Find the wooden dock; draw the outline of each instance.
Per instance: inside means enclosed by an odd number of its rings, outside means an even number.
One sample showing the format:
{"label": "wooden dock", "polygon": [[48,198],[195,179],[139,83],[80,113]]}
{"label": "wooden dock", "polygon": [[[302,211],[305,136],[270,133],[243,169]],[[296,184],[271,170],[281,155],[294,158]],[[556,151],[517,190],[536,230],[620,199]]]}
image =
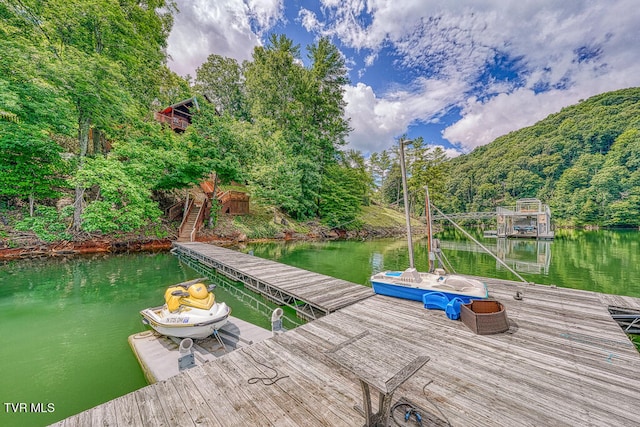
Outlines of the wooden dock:
{"label": "wooden dock", "polygon": [[222,274],[231,279],[244,283],[246,287],[280,305],[287,305],[297,312],[299,316],[308,320],[313,320],[373,295],[371,288],[265,259],[208,244],[195,242],[174,242],[172,252],[177,255],[187,257]]}
{"label": "wooden dock", "polygon": [[[151,330],[147,330],[130,336],[128,339],[130,346],[139,362],[149,384],[165,380],[180,373],[179,360],[184,354],[180,353],[179,348],[181,340],[177,338],[168,337]],[[230,316],[228,321],[218,332],[219,339],[209,338],[192,341],[191,353],[193,354],[193,364],[202,365],[231,352],[272,337],[272,332],[237,318]]]}
{"label": "wooden dock", "polygon": [[[300,426],[359,426],[365,418],[353,407],[362,405],[361,389],[356,376],[330,358],[331,351],[365,332],[377,336],[379,349],[389,359],[410,360],[420,353],[430,360],[396,390],[392,399],[408,399],[421,410],[424,425],[479,426],[640,426],[640,354],[608,312],[608,305],[640,309],[640,299],[488,279],[490,296],[505,304],[511,328],[505,333],[481,336],[475,334],[461,322],[448,319],[443,311],[424,309],[421,303],[377,295],[360,301],[299,327],[186,371],[181,374],[118,398],[60,422],[59,426],[115,425]],[[403,425],[416,426],[415,419],[404,425],[404,411],[396,409],[391,413]],[[375,359],[358,360],[373,370],[378,366]],[[515,291],[521,291],[522,300],[514,299]]]}

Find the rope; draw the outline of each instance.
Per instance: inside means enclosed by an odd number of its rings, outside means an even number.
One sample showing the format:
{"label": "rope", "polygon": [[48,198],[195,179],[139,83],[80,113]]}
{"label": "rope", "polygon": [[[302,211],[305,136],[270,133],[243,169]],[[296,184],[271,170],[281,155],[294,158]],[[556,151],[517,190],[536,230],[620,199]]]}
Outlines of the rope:
{"label": "rope", "polygon": [[274,368],[270,366],[256,360],[251,354],[246,352],[242,348],[242,351],[246,354],[252,359],[255,364],[260,365],[274,372],[274,376],[260,377],[252,377],[247,380],[247,384],[255,384],[259,382],[266,386],[270,386],[282,379],[290,377],[287,375],[279,377],[278,371]]}
{"label": "rope", "polygon": [[455,274],[456,272],[452,265],[444,253],[445,252],[441,252],[437,255],[443,265],[447,265],[448,270]]}

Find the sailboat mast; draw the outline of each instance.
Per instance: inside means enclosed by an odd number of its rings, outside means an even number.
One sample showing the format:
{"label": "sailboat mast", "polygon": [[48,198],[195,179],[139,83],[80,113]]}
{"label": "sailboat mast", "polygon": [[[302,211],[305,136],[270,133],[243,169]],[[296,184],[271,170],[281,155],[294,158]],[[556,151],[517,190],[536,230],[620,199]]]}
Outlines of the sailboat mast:
{"label": "sailboat mast", "polygon": [[435,257],[433,251],[432,226],[432,222],[430,206],[430,200],[428,187],[429,186],[425,185],[425,216],[426,222],[427,240],[427,244],[429,264],[429,272],[433,272],[434,268]]}
{"label": "sailboat mast", "polygon": [[407,236],[409,259],[409,267],[414,269],[414,259],[411,228],[409,209],[407,183],[404,154],[404,145],[410,143],[410,140],[405,140],[401,138],[399,141],[400,148],[399,152],[400,156],[400,163],[402,179],[403,191],[403,195],[405,214],[407,232]]}

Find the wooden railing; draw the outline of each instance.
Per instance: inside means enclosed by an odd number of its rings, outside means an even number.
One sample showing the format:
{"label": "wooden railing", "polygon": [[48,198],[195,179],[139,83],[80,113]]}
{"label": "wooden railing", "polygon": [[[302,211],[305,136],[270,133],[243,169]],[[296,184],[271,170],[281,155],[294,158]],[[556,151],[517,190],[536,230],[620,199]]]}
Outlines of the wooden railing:
{"label": "wooden railing", "polygon": [[203,223],[206,211],[210,202],[209,201],[208,199],[205,199],[199,211],[195,222],[192,230],[190,234],[190,240],[191,242],[195,241],[195,237],[198,231],[201,227]]}
{"label": "wooden railing", "polygon": [[183,217],[183,219],[179,227],[178,233],[179,237],[182,233],[183,229],[186,224],[190,214],[195,202],[195,200],[191,200],[191,201]]}
{"label": "wooden railing", "polygon": [[190,124],[188,120],[179,116],[167,115],[160,113],[154,113],[154,118],[161,123],[168,123],[172,129],[176,129],[185,130]]}
{"label": "wooden railing", "polygon": [[182,202],[178,202],[167,208],[165,212],[166,216],[171,220],[177,219],[180,214],[181,216],[184,207],[184,203]]}

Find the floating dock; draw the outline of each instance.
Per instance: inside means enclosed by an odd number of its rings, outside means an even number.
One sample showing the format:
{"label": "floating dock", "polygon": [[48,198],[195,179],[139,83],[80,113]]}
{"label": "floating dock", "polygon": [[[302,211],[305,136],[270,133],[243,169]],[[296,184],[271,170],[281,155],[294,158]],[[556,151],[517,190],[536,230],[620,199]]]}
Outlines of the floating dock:
{"label": "floating dock", "polygon": [[[354,426],[363,424],[364,416],[354,408],[363,405],[361,385],[352,372],[333,360],[331,353],[364,334],[376,337],[376,350],[368,357],[357,359],[371,371],[379,371],[379,378],[394,378],[375,358],[382,352],[386,359],[410,360],[421,354],[430,359],[395,390],[393,401],[412,402],[429,425],[476,426],[640,426],[640,354],[607,310],[611,306],[640,310],[640,299],[550,286],[486,279],[490,295],[506,307],[510,330],[496,335],[477,335],[461,322],[448,319],[443,311],[423,309],[423,303],[377,295],[357,301],[296,328],[233,352],[59,422],[59,426],[111,425],[203,425]],[[394,404],[390,414],[403,425],[406,412]],[[377,407],[376,392],[371,407]],[[417,425],[413,417],[407,425]]]}
{"label": "floating dock", "polygon": [[132,335],[127,339],[135,355],[138,360],[147,380],[151,384],[168,379],[181,373],[181,362],[185,370],[191,365],[200,366],[230,352],[272,337],[272,332],[237,318],[230,316],[228,321],[217,333],[218,338],[209,338],[198,340],[193,340],[180,347],[181,339],[161,335],[154,331],[149,330]]}
{"label": "floating dock", "polygon": [[515,208],[511,207],[498,207],[496,211],[497,215],[497,237],[546,239],[551,240],[554,238],[554,233],[551,229],[551,213],[548,205],[543,205],[539,199],[517,199]]}
{"label": "floating dock", "polygon": [[236,251],[198,242],[174,242],[172,252],[177,255],[187,257],[233,280],[240,281],[248,288],[277,304],[289,306],[303,319],[313,320],[374,295],[373,290],[369,287],[279,263]]}

